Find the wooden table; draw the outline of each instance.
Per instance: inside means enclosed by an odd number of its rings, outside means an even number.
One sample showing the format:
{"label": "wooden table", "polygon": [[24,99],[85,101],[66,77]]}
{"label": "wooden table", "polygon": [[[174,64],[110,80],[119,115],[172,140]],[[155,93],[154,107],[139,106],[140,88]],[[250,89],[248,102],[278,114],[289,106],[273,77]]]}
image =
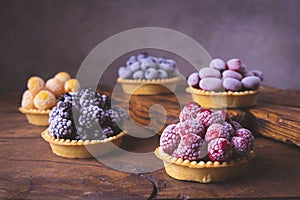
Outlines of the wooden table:
{"label": "wooden table", "polygon": [[[283,141],[292,142],[296,144],[299,139],[297,126],[300,120],[299,93],[280,90],[267,87],[262,92],[256,108],[229,111],[232,115],[249,124],[253,123],[253,115],[256,120],[256,127],[257,132],[255,145],[256,157],[250,163],[246,174],[235,180],[222,183],[204,184],[175,180],[169,177],[163,169],[141,174],[136,174],[118,171],[107,167],[95,159],[71,159],[61,158],[53,154],[49,145],[39,135],[46,127],[39,127],[28,124],[24,115],[18,112],[21,94],[6,95],[1,97],[0,110],[1,119],[0,136],[0,199],[184,199],[195,198],[204,199],[241,198],[254,199],[259,198],[300,199],[299,185],[300,181],[300,154],[299,147],[262,136],[261,134]],[[160,136],[156,135],[150,138],[140,139],[127,136],[123,142],[122,148],[136,152],[152,152],[158,144]],[[169,111],[168,120],[176,122],[176,111]],[[273,99],[272,92],[276,92],[280,96],[279,100]],[[286,140],[281,139],[287,135],[290,139]],[[177,104],[169,104],[173,107]]]}

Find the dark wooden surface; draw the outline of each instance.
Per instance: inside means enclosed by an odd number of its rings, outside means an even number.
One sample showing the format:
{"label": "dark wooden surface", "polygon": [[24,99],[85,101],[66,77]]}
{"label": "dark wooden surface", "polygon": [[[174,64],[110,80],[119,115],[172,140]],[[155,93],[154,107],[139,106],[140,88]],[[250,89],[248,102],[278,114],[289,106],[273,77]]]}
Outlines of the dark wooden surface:
{"label": "dark wooden surface", "polygon": [[[269,87],[268,92],[262,93],[257,107],[240,111],[230,110],[231,114],[242,120],[246,120],[245,124],[254,123],[253,119],[242,112],[261,113],[256,110],[268,110],[284,117],[285,121],[279,120],[276,127],[276,122],[265,120],[265,124],[260,123],[254,127],[258,132],[255,145],[256,157],[250,163],[246,174],[239,178],[230,182],[207,184],[174,180],[165,173],[164,169],[142,174],[136,174],[118,171],[107,167],[95,159],[68,159],[55,156],[52,152],[49,145],[39,135],[46,127],[38,127],[28,124],[24,115],[18,112],[19,101],[20,95],[15,94],[1,97],[0,110],[1,123],[0,132],[0,199],[150,199],[180,199],[197,198],[201,199],[234,198],[276,198],[285,199],[289,198],[300,199],[299,185],[300,181],[300,154],[299,147],[274,140],[260,135],[262,132],[268,133],[274,129],[283,134],[290,132],[294,134],[298,130],[292,131],[290,127],[298,126],[299,122],[299,102],[294,99],[292,104],[291,98],[283,99],[280,106],[279,101],[272,99],[272,90],[278,91]],[[150,138],[138,139],[127,136],[123,142],[122,148],[135,152],[151,152],[158,145],[159,135]],[[180,112],[176,109],[181,106],[169,98],[172,103],[168,105],[173,109],[166,109],[170,123],[177,120],[172,116]],[[290,97],[299,93],[280,91]],[[283,129],[288,120],[289,128]],[[276,112],[277,106],[284,109]],[[291,108],[294,113],[285,112]],[[156,122],[161,125],[160,118]],[[296,138],[298,141],[300,136],[296,134]],[[147,114],[147,108],[143,108]],[[156,112],[161,112],[159,108]]]}

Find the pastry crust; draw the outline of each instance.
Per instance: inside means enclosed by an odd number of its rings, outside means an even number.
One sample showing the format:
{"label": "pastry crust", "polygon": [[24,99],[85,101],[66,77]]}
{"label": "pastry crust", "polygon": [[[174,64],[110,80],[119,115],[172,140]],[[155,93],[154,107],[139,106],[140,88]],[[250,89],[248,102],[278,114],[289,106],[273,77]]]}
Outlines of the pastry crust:
{"label": "pastry crust", "polygon": [[184,160],[180,158],[179,159],[171,156],[162,151],[162,150],[159,146],[154,152],[157,157],[163,161],[166,173],[171,177],[179,180],[194,181],[203,183],[218,182],[225,181],[236,178],[245,172],[248,164],[248,161],[254,158],[255,154],[253,150],[248,154],[250,155],[241,158],[233,159],[228,162],[221,162],[223,163],[218,162],[206,161],[208,162],[200,161],[198,162],[194,161],[190,162],[189,160]]}
{"label": "pastry crust", "polygon": [[19,111],[26,115],[26,117],[29,123],[34,125],[41,126],[48,126],[49,124],[49,114],[51,110],[50,109],[46,110],[30,109],[26,109],[22,107],[19,107]]}
{"label": "pastry crust", "polygon": [[180,77],[174,77],[172,78],[165,79],[145,80],[139,80],[125,79],[119,78],[118,77],[117,82],[122,84],[122,86],[124,93],[128,94],[141,95],[149,95],[164,94],[172,92],[174,92],[177,84],[181,79]]}
{"label": "pastry crust", "polygon": [[233,108],[246,107],[255,105],[257,100],[258,94],[258,90],[254,90],[237,92],[230,92],[232,91],[224,92],[214,92],[197,89],[190,87],[189,87],[185,90],[189,93],[191,93],[193,100],[199,104],[204,108]]}
{"label": "pastry crust", "polygon": [[[57,139],[50,135],[50,134],[47,128],[46,130],[41,133],[42,138],[49,143],[54,154],[55,154],[62,157],[69,158],[92,158],[96,156],[100,156],[112,151],[115,146],[115,145],[120,146],[122,141],[122,139],[125,134],[124,132],[120,132],[118,135],[110,137],[106,139],[102,140],[84,140],[86,141],[81,140],[59,139]],[[92,154],[89,152],[93,152]]]}

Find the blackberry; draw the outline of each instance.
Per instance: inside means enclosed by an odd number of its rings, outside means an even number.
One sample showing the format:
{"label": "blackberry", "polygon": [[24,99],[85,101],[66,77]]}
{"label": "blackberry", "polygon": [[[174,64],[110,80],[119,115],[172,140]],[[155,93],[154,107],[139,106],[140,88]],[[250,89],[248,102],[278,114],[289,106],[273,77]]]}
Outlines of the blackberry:
{"label": "blackberry", "polygon": [[65,118],[68,119],[72,119],[72,103],[68,102],[65,102],[59,101],[56,107],[54,107],[51,111],[49,115],[49,123],[50,123],[57,117]]}
{"label": "blackberry", "polygon": [[94,124],[92,127],[88,128],[83,127],[81,126],[77,126],[77,134],[76,139],[79,140],[92,140],[103,139],[103,135],[102,131],[98,126]]}
{"label": "blackberry", "polygon": [[72,120],[64,118],[57,116],[59,117],[54,118],[54,120],[52,120],[49,126],[49,132],[52,136],[56,138],[71,139],[75,139],[75,128],[73,123]]}
{"label": "blackberry", "polygon": [[124,109],[119,106],[113,106],[112,109],[113,110],[118,114],[120,119],[124,119],[128,117],[128,116]]}
{"label": "blackberry", "polygon": [[77,94],[78,101],[81,107],[86,107],[90,105],[98,106],[99,107],[105,109],[107,109],[111,107],[111,99],[107,96],[99,93],[90,88],[83,88],[82,90],[81,88]]}
{"label": "blackberry", "polygon": [[78,124],[83,127],[87,129],[91,128],[96,125],[99,126],[99,124],[103,121],[104,115],[104,111],[100,108],[97,106],[87,106],[89,107],[85,107],[81,108],[80,113],[80,115],[78,119]]}
{"label": "blackberry", "polygon": [[106,126],[114,125],[115,126],[120,121],[120,117],[116,111],[112,110],[105,110],[102,116],[101,121],[101,125]]}
{"label": "blackberry", "polygon": [[117,134],[112,128],[108,126],[108,127],[103,128],[102,131],[103,135],[103,139],[106,138],[112,137],[113,136]]}
{"label": "blackberry", "polygon": [[65,93],[63,94],[58,98],[58,102],[72,102],[72,98],[73,99],[71,94],[69,93]]}
{"label": "blackberry", "polygon": [[[105,95],[100,95],[99,100],[97,100],[101,103],[99,103],[101,108],[106,109],[110,109],[111,107],[111,98]],[[99,92],[98,94],[100,94]]]}

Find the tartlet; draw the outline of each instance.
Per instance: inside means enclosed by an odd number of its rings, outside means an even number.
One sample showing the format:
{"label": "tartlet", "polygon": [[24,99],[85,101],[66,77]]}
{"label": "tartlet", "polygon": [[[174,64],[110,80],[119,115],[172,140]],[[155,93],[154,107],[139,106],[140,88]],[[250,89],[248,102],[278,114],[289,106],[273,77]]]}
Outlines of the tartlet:
{"label": "tartlet", "polygon": [[234,92],[230,91],[226,92],[218,92],[208,91],[197,89],[192,87],[188,87],[187,89],[186,87],[186,92],[190,93],[192,96],[194,102],[196,102],[205,108],[232,108],[247,107],[252,106],[256,104],[259,92],[259,90],[254,90],[244,91]]}
{"label": "tartlet", "polygon": [[176,77],[162,79],[144,80],[146,79],[141,80],[127,79],[118,78],[116,81],[122,85],[123,92],[127,94],[142,95],[153,95],[170,93],[175,91],[177,83],[182,79],[178,76]]}
{"label": "tartlet", "polygon": [[162,151],[162,150],[159,146],[154,152],[157,157],[163,161],[166,173],[171,177],[178,180],[193,181],[204,183],[227,181],[235,178],[243,174],[247,170],[248,161],[254,158],[255,154],[253,150],[250,151],[248,155],[240,158],[232,159],[227,162],[198,161],[200,162],[185,160],[181,158],[177,158],[173,157]]}
{"label": "tartlet", "polygon": [[19,111],[25,115],[29,123],[38,126],[48,126],[49,124],[49,114],[51,110],[50,109],[46,110],[31,109],[27,109],[22,107],[19,107]]}
{"label": "tartlet", "polygon": [[125,132],[121,132],[115,136],[110,137],[106,139],[100,140],[84,140],[86,141],[81,140],[59,139],[54,138],[56,137],[51,136],[47,128],[46,130],[41,133],[42,138],[49,143],[53,153],[61,157],[70,158],[91,158],[103,155],[113,150],[113,149],[115,145],[120,146],[123,138],[124,135],[125,137]]}

